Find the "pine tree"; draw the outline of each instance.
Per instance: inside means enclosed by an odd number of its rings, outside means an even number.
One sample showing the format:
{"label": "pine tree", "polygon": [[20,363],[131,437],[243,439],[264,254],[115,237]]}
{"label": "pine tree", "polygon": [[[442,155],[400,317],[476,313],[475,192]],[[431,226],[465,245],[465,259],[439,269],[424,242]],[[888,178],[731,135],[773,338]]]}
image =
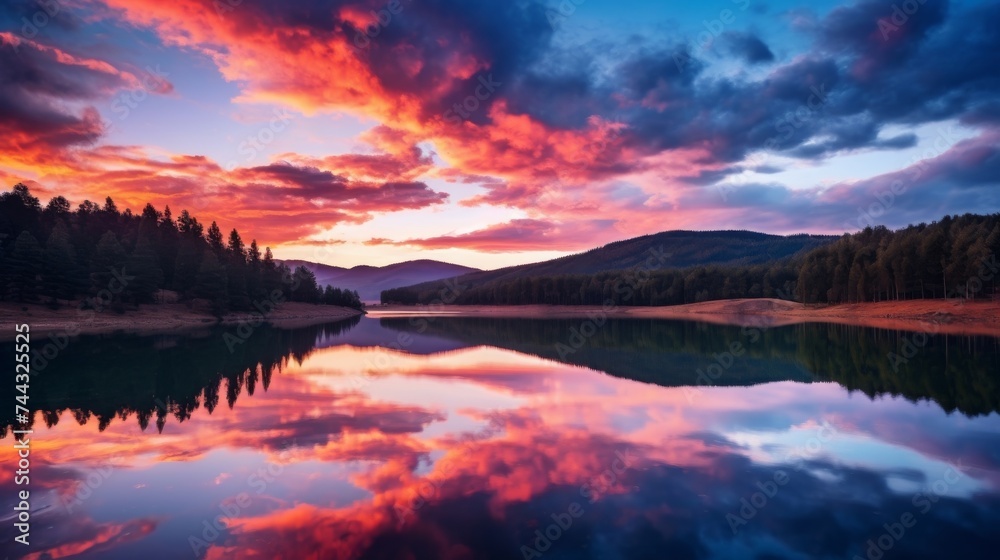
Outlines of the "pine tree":
{"label": "pine tree", "polygon": [[166,204],[160,224],[163,228],[176,230],[177,226],[173,219],[171,210],[168,204],[167,206]]}
{"label": "pine tree", "polygon": [[225,311],[228,304],[227,273],[225,268],[212,251],[205,251],[198,272],[194,291],[196,296],[209,301],[213,312],[220,317]]}
{"label": "pine tree", "polygon": [[199,223],[197,219],[191,216],[185,208],[178,219],[178,231],[182,234],[200,239],[204,233],[202,224]]}
{"label": "pine tree", "polygon": [[247,257],[245,245],[236,229],[233,229],[230,234],[227,247],[229,258],[233,262],[242,263],[246,262]]}
{"label": "pine tree", "polygon": [[64,196],[54,196],[47,204],[42,214],[44,219],[51,227],[60,222],[65,222],[70,218],[71,208],[69,201]]}
{"label": "pine tree", "polygon": [[207,232],[206,237],[209,247],[216,256],[220,258],[222,257],[225,248],[221,231],[216,222],[213,221]]}
{"label": "pine tree", "polygon": [[80,276],[73,247],[70,241],[69,233],[63,224],[59,223],[52,231],[46,243],[44,258],[43,287],[44,294],[54,302],[57,299],[72,299],[80,288],[79,281]]}
{"label": "pine tree", "polygon": [[985,265],[988,270],[990,277],[990,293],[992,297],[996,297],[997,293],[996,288],[997,276],[1000,276],[1000,265],[997,264],[1000,262],[1000,215],[994,220],[996,223],[986,241],[988,256]]}
{"label": "pine tree", "polygon": [[293,284],[295,288],[292,294],[292,300],[300,302],[313,303],[319,302],[321,296],[321,292],[316,280],[314,273],[304,266],[300,265],[294,270],[293,277]]}
{"label": "pine tree", "polygon": [[161,219],[157,227],[155,249],[160,267],[163,273],[162,288],[170,288],[175,284],[176,264],[180,241],[180,235],[171,213],[170,207],[166,206]]}
{"label": "pine tree", "polygon": [[273,257],[271,250],[267,246],[261,265],[261,282],[264,293],[270,298],[276,290],[282,292],[287,299],[289,292],[288,287],[283,280],[285,273],[290,274],[286,266],[277,264]]}
{"label": "pine tree", "polygon": [[180,240],[174,267],[174,274],[173,289],[185,296],[189,296],[193,293],[202,259],[203,248],[198,239],[187,237]]}
{"label": "pine tree", "polygon": [[246,278],[247,292],[249,297],[254,300],[263,299],[267,297],[263,290],[261,254],[257,244],[256,240],[252,240],[250,247],[247,252],[247,273]]}
{"label": "pine tree", "polygon": [[40,233],[38,229],[41,210],[39,199],[31,195],[30,191],[26,185],[18,183],[10,192],[0,193],[0,235],[5,235],[7,239],[11,241],[17,238],[21,232],[28,231],[33,234]]}
{"label": "pine tree", "polygon": [[116,204],[110,196],[106,197],[105,204],[102,210],[107,213],[115,216],[119,216],[119,211]]}
{"label": "pine tree", "polygon": [[163,283],[163,274],[151,241],[144,232],[140,237],[132,254],[127,261],[126,268],[129,274],[135,277],[130,281],[127,291],[128,296],[136,303],[148,303],[154,301],[154,295]]}
{"label": "pine tree", "polygon": [[255,239],[251,243],[247,256],[248,258],[248,263],[254,266],[259,266],[261,259],[261,254],[259,248]]}
{"label": "pine tree", "polygon": [[37,240],[30,232],[24,231],[15,239],[14,248],[8,260],[10,271],[8,291],[10,298],[18,302],[35,301],[40,293],[40,281],[43,270],[44,253]]}
{"label": "pine tree", "polygon": [[145,222],[150,222],[153,224],[157,224],[160,220],[162,218],[162,214],[153,207],[151,203],[147,203],[145,206],[141,215],[141,219]]}
{"label": "pine tree", "polygon": [[234,262],[226,266],[229,308],[236,310],[246,310],[251,309],[251,303],[247,285],[247,280],[246,273],[247,267],[245,264]]}
{"label": "pine tree", "polygon": [[91,285],[93,293],[99,297],[100,305],[92,305],[96,308],[110,304],[118,311],[124,310],[120,305],[122,292],[128,288],[128,274],[125,268],[127,256],[117,237],[112,231],[108,231],[101,238],[97,246],[91,266]]}

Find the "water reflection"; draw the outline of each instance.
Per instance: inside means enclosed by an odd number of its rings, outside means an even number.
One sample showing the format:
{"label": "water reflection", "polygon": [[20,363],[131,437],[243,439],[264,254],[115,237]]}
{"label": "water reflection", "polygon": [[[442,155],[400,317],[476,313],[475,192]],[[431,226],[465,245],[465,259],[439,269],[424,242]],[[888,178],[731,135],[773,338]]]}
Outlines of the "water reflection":
{"label": "water reflection", "polygon": [[500,318],[457,318],[441,320],[386,318],[380,321],[385,328],[430,334],[471,345],[492,345],[567,363],[584,366],[619,377],[667,386],[745,385],[778,381],[835,381],[852,391],[860,391],[872,398],[884,395],[901,396],[913,401],[930,399],[949,412],[957,410],[970,416],[1000,411],[1000,340],[987,337],[932,336],[925,334],[838,325],[808,324],[782,328],[730,327],[688,322],[656,320],[610,320],[587,337],[580,320],[548,320]]}
{"label": "water reflection", "polygon": [[[997,340],[931,337],[919,355],[895,368],[886,356],[903,345],[907,334],[824,326],[755,330],[660,321],[612,321],[577,345],[569,341],[577,321],[440,318],[430,322],[367,318],[342,324],[289,331],[262,328],[230,355],[218,331],[188,338],[94,337],[75,340],[32,387],[37,414],[33,480],[33,558],[537,558],[849,558],[873,555],[886,558],[991,557],[1000,540],[998,381]],[[6,462],[0,478],[0,497],[13,496],[12,470]],[[719,372],[699,383],[699,372]]]}

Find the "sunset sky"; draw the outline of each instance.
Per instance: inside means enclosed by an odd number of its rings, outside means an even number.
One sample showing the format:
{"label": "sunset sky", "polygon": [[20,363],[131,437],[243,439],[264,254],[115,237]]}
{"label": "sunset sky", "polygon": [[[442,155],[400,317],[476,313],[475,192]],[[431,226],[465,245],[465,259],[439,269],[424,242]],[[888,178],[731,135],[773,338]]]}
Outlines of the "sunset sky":
{"label": "sunset sky", "polygon": [[672,229],[749,229],[774,233],[842,233],[873,223],[897,227],[959,213],[1000,211],[1000,32],[1000,5],[994,1],[882,0],[856,2],[733,0],[673,3],[650,0],[303,0],[4,0],[0,13],[0,173],[5,188],[24,181],[42,201],[61,193],[75,203],[112,196],[119,206],[139,211],[146,202],[193,214],[271,246],[278,258],[298,258],[346,266],[431,258],[484,268],[539,261],[634,236]]}

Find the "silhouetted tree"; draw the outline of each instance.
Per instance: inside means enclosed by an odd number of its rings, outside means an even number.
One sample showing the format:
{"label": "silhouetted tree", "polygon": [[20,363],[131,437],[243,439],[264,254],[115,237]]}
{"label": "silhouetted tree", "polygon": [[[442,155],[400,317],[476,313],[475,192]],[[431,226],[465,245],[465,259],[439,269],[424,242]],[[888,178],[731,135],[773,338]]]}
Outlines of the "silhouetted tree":
{"label": "silhouetted tree", "polygon": [[197,297],[207,299],[211,304],[213,313],[220,315],[228,308],[228,294],[226,270],[212,251],[204,251],[194,291]]}
{"label": "silhouetted tree", "polygon": [[128,274],[134,277],[129,283],[126,292],[135,303],[145,303],[154,301],[154,295],[163,283],[163,273],[151,242],[146,235],[140,235],[139,239],[133,252],[127,261],[126,268]]}
{"label": "silhouetted tree", "polygon": [[110,305],[117,311],[122,311],[121,305],[123,292],[128,288],[129,280],[129,274],[125,269],[127,256],[116,235],[108,230],[101,238],[97,246],[94,259],[91,264],[91,270],[90,274],[92,294],[100,300],[102,306]]}
{"label": "silhouetted tree", "polygon": [[319,303],[321,296],[321,291],[317,283],[314,273],[304,266],[300,265],[293,271],[293,283],[294,289],[291,294],[292,301],[311,303]]}
{"label": "silhouetted tree", "polygon": [[43,292],[53,302],[58,299],[72,299],[73,295],[78,292],[81,287],[79,282],[80,274],[68,231],[63,224],[59,223],[52,231],[46,243],[44,258],[43,285]]}
{"label": "silhouetted tree", "polygon": [[21,302],[36,300],[39,295],[39,289],[40,279],[43,272],[43,251],[36,238],[29,231],[23,231],[16,239],[14,246],[7,263],[10,270],[10,284],[8,288],[10,296],[13,300]]}
{"label": "silhouetted tree", "polygon": [[223,252],[225,248],[222,233],[216,222],[213,221],[207,232],[206,237],[209,247],[216,256],[220,258],[223,257]]}

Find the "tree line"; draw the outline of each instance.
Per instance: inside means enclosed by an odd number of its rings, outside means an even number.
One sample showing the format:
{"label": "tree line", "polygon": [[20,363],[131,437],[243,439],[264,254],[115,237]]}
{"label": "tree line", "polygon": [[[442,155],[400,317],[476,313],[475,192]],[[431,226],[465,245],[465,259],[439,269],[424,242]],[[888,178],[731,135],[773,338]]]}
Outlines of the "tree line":
{"label": "tree line", "polygon": [[891,231],[883,226],[868,228],[856,234],[843,236],[834,243],[815,250],[808,254],[800,266],[796,292],[800,300],[806,302],[837,303],[960,297],[968,299],[991,297],[996,294],[996,278],[1000,273],[997,257],[1000,252],[1000,214],[984,215],[965,214],[961,216],[945,216],[941,221]]}
{"label": "tree line", "polygon": [[128,209],[121,212],[110,196],[102,206],[86,199],[74,212],[65,196],[54,196],[44,208],[23,183],[0,195],[0,301],[45,303],[56,308],[67,302],[81,300],[80,308],[125,311],[127,307],[166,299],[166,292],[174,292],[180,301],[207,300],[214,313],[254,310],[254,303],[265,301],[289,301],[363,308],[356,291],[318,285],[314,274],[303,265],[293,269],[275,260],[269,247],[262,253],[255,239],[248,246],[235,228],[226,238],[214,221],[207,229],[185,209],[175,220],[168,205],[162,212],[148,203],[138,216]]}
{"label": "tree line", "polygon": [[953,297],[971,299],[993,297],[996,293],[996,279],[1000,274],[997,257],[1000,252],[1000,214],[984,215],[966,214],[892,231],[883,226],[869,227],[855,234],[848,234],[804,254],[762,265],[736,266],[720,265],[648,269],[640,267],[589,274],[545,275],[463,284],[462,278],[382,291],[381,300],[385,303],[414,304],[452,303],[463,305],[623,305],[646,306],[680,305],[713,300],[741,298],[775,298],[810,303],[845,303]]}
{"label": "tree line", "polygon": [[[949,413],[957,410],[970,417],[1000,413],[1000,378],[996,374],[1000,357],[1000,339],[986,336],[929,335],[921,342],[919,359],[893,359],[905,356],[905,348],[916,340],[913,333],[848,325],[811,323],[789,327],[767,328],[712,325],[692,322],[610,318],[569,353],[559,348],[571,342],[573,331],[582,328],[580,319],[533,319],[498,317],[442,317],[434,321],[416,322],[407,318],[387,317],[378,320],[383,327],[397,331],[423,334],[460,342],[465,346],[488,345],[595,370],[618,377],[669,387],[746,386],[777,381],[816,382],[835,381],[850,391],[860,391],[872,399],[887,395],[902,396],[911,401],[932,400]],[[710,365],[724,362],[732,364],[713,373]]]}

